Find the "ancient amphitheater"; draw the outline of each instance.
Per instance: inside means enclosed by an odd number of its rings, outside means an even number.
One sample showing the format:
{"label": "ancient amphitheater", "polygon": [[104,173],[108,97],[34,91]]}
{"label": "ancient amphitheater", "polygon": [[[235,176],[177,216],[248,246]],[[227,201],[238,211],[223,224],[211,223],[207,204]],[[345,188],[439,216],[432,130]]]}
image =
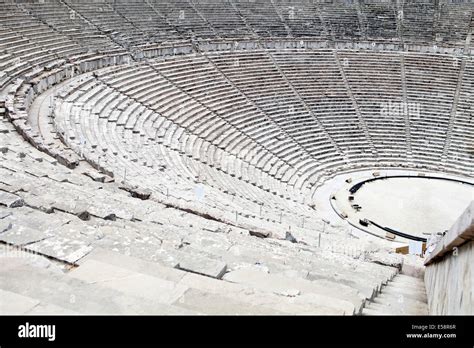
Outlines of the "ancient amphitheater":
{"label": "ancient amphitheater", "polygon": [[323,314],[346,315],[401,314],[474,314],[474,243],[474,110],[474,79],[473,4],[468,1],[345,0],[0,0],[0,314]]}

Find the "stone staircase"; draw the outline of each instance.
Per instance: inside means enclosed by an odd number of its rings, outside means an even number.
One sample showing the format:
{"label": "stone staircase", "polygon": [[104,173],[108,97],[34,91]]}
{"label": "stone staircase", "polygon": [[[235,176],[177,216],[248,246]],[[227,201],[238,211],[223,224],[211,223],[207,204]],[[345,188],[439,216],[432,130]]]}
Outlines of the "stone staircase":
{"label": "stone staircase", "polygon": [[428,310],[427,297],[424,282],[422,278],[414,277],[400,273],[391,280],[382,290],[380,294],[367,304],[362,313],[364,315],[428,315]]}

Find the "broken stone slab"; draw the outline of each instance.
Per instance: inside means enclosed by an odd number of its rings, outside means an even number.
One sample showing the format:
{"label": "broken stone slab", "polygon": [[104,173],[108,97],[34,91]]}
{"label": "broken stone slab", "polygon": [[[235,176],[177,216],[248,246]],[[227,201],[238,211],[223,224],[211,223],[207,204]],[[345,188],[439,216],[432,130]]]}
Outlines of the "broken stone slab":
{"label": "broken stone slab", "polygon": [[84,242],[79,240],[75,240],[63,237],[55,237],[53,238],[46,238],[32,244],[28,244],[25,249],[39,253],[60,260],[73,264],[80,259],[89,253],[93,248]]}
{"label": "broken stone slab", "polygon": [[4,191],[0,191],[0,206],[2,206],[2,205],[7,207],[12,208],[20,207],[24,205],[24,200],[20,197],[14,194],[9,193]]}
{"label": "broken stone slab", "polygon": [[83,220],[88,220],[89,218],[88,206],[87,203],[80,201],[76,201],[69,198],[62,200],[55,197],[53,198],[54,202],[51,204],[53,209],[70,213],[79,216]]}
{"label": "broken stone slab", "polygon": [[28,195],[26,198],[26,202],[28,206],[32,207],[46,213],[51,213],[54,211],[53,206],[54,204],[54,200],[47,198],[49,197],[44,197],[33,195]]}
{"label": "broken stone slab", "polygon": [[63,152],[53,149],[48,153],[52,156],[61,164],[65,166],[70,169],[73,169],[79,165],[80,159],[75,153]]}
{"label": "broken stone slab", "polygon": [[82,173],[82,174],[88,177],[94,181],[103,183],[112,182],[114,181],[114,179],[109,177],[109,176],[102,174],[96,171],[86,171]]}
{"label": "broken stone slab", "polygon": [[252,237],[253,236],[260,238],[268,238],[271,234],[269,232],[261,231],[254,231],[250,230],[249,233]]}
{"label": "broken stone slab", "polygon": [[176,268],[186,271],[210,277],[218,279],[221,279],[225,273],[227,269],[227,265],[223,262],[203,257],[198,257],[193,255],[193,257],[190,256],[180,259],[178,264]]}
{"label": "broken stone slab", "polygon": [[132,197],[141,199],[142,200],[148,200],[152,194],[151,190],[145,188],[126,186],[120,186],[119,188],[126,191],[130,193]]}
{"label": "broken stone slab", "polygon": [[[9,224],[5,230],[0,234],[0,240],[7,243],[18,246],[26,245],[32,243],[34,243],[49,237],[45,232],[38,230],[32,229],[28,227],[24,226],[18,226],[13,223],[8,221],[4,221],[3,224]],[[0,224],[0,230],[4,229]]]}

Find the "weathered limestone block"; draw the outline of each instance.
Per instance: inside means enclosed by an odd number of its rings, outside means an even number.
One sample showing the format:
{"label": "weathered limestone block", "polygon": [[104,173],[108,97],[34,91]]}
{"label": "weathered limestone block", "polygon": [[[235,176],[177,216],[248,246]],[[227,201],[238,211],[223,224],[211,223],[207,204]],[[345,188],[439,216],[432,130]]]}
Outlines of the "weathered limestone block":
{"label": "weathered limestone block", "polygon": [[177,268],[190,272],[199,274],[219,279],[224,275],[227,269],[227,265],[223,262],[218,261],[202,257],[185,257],[179,261]]}
{"label": "weathered limestone block", "polygon": [[14,194],[2,191],[0,191],[0,206],[2,206],[2,205],[7,207],[12,208],[20,207],[24,205],[24,202],[22,198]]}

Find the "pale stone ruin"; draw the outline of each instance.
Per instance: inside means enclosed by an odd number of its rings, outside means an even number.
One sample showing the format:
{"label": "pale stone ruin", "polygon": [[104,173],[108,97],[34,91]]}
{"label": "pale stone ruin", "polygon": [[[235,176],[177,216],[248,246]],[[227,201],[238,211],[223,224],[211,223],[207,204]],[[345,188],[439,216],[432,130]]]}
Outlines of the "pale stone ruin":
{"label": "pale stone ruin", "polygon": [[[289,0],[0,0],[0,314],[310,314],[321,315],[474,314],[473,283],[473,208],[444,203],[443,192],[431,177],[457,181],[466,203],[473,200],[474,148],[473,90],[474,86],[473,5],[467,1]],[[384,187],[384,194],[362,192],[350,195],[349,188],[366,179],[396,175],[426,177],[429,195],[421,194],[398,205],[419,213],[397,226],[405,209],[392,208],[389,194],[398,192],[396,185]],[[439,225],[423,223],[425,201],[436,202],[446,214]],[[424,240],[428,241],[426,259],[420,257]],[[385,216],[384,211],[402,214]],[[373,183],[363,190],[376,189]]]}

